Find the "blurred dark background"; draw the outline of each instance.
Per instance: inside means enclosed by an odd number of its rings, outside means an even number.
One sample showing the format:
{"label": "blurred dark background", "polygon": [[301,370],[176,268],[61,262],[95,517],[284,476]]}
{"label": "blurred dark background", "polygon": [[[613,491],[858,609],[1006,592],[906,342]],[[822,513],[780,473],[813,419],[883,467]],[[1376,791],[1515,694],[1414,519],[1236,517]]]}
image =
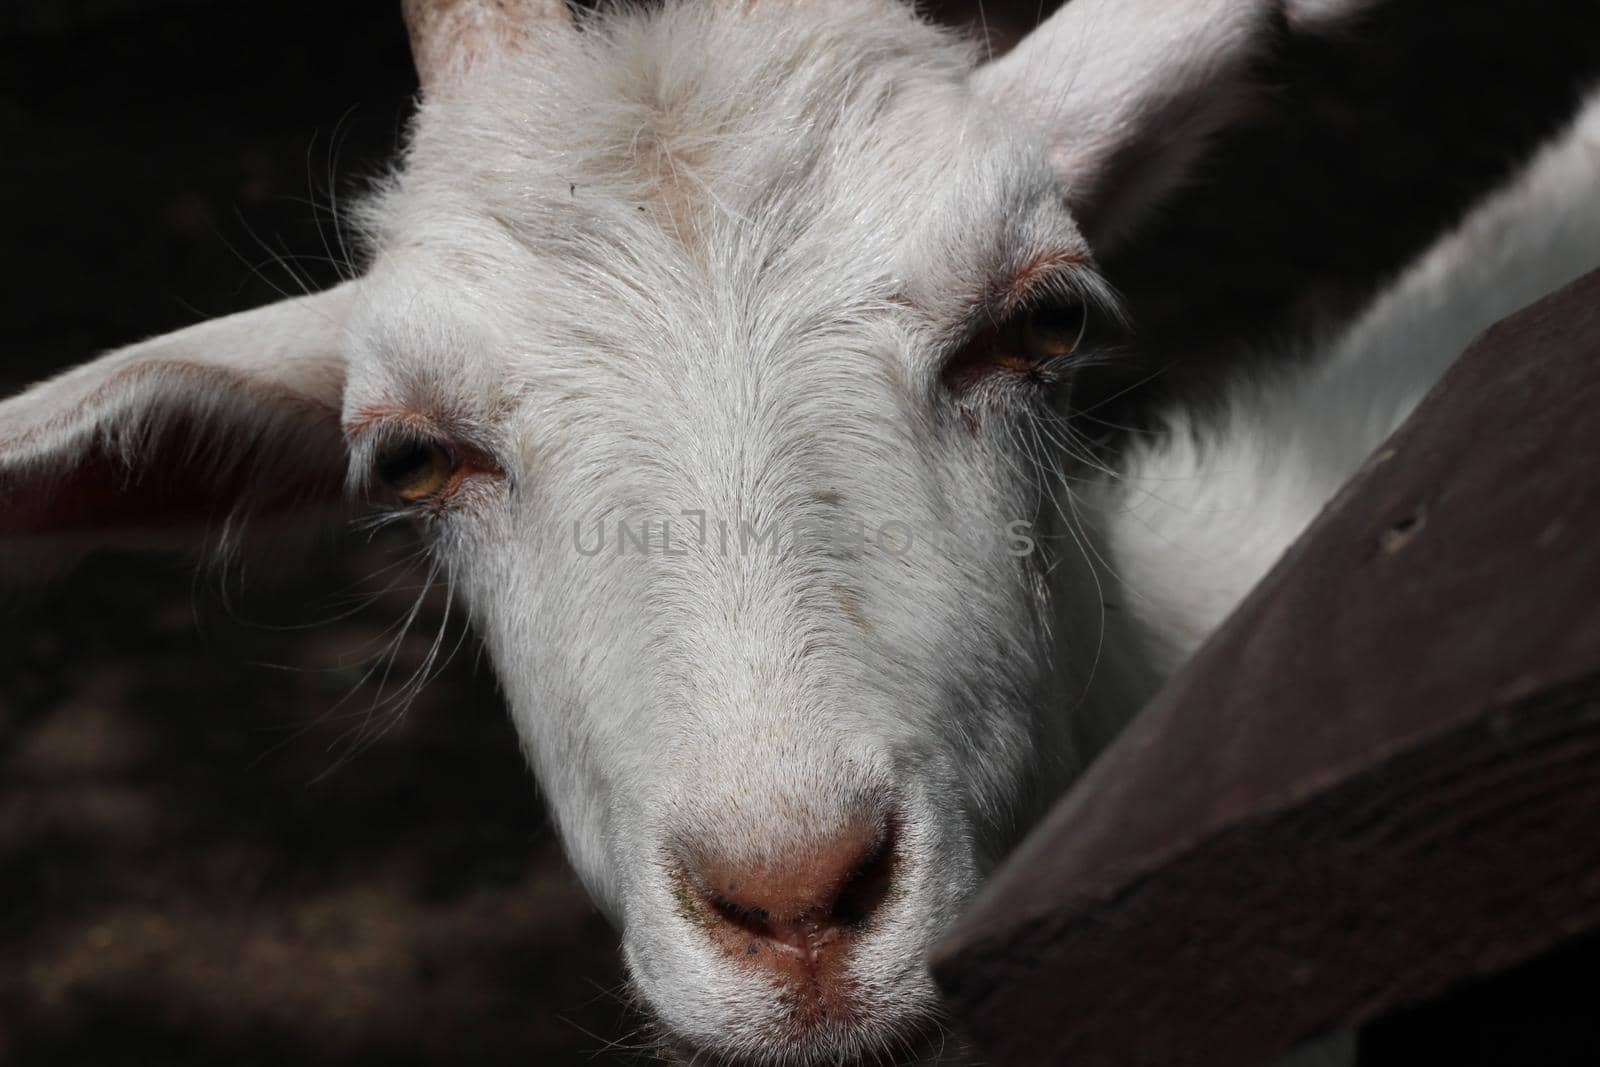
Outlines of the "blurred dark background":
{"label": "blurred dark background", "polygon": [[[287,579],[200,571],[181,559],[99,557],[0,620],[0,1062],[26,1064],[605,1062],[635,1059],[644,1040],[626,1007],[612,936],[566,870],[488,673],[471,639],[401,718],[368,711],[418,665],[441,627],[452,647],[462,634],[434,596],[398,647],[388,690],[363,673],[421,589],[423,574],[393,564],[409,547],[400,533],[372,542],[352,536]],[[121,343],[332,281],[343,258],[335,207],[381,169],[402,135],[415,86],[396,3],[341,0],[10,0],[0,13],[0,390],[6,392]],[[1394,0],[1335,35],[1291,38],[1262,74],[1263,103],[1220,143],[1197,183],[1106,267],[1132,308],[1139,333],[1125,370],[1084,384],[1110,422],[1133,417],[1161,391],[1201,389],[1235,358],[1269,340],[1307,336],[1348,312],[1559,126],[1600,72],[1600,4],[1583,0]],[[1008,44],[1042,13],[1034,3],[973,5],[947,0],[930,11]],[[1425,1016],[1391,1020],[1368,1036],[1368,1063],[1399,1062]],[[1461,992],[1462,1018],[1485,1018],[1471,997],[1505,1003],[1498,990]],[[1486,1035],[1464,1046],[1482,1055],[1497,1039]]]}

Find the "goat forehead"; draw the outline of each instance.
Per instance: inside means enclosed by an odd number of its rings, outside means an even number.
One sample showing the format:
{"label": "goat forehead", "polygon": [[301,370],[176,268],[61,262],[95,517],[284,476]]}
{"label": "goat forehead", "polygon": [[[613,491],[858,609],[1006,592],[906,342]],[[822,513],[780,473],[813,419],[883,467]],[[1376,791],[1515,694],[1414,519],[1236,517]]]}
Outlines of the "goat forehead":
{"label": "goat forehead", "polygon": [[847,4],[820,20],[814,10],[782,1],[761,5],[672,5],[650,12],[622,9],[591,18],[583,33],[562,35],[488,72],[472,92],[424,104],[402,176],[368,214],[385,243],[448,244],[461,225],[441,226],[441,219],[461,214],[536,252],[579,264],[596,255],[608,266],[621,246],[656,264],[672,253],[657,246],[676,241],[709,269],[744,269],[808,235],[849,233],[855,241],[904,233],[927,209],[927,194],[986,131],[966,88],[973,52],[891,2]]}
{"label": "goat forehead", "polygon": [[651,11],[622,8],[590,19],[583,33],[547,38],[544,46],[486,72],[472,93],[425,104],[416,131],[413,160],[457,178],[468,158],[490,192],[506,188],[502,178],[532,174],[609,180],[619,189],[649,190],[663,182],[675,186],[760,170],[782,145],[808,146],[870,128],[881,136],[892,132],[884,112],[897,111],[903,124],[919,102],[935,114],[963,93],[974,54],[892,2],[862,3],[820,19],[813,8],[780,0],[765,5],[673,4]]}
{"label": "goat forehead", "polygon": [[[383,309],[377,349],[386,374],[458,394],[480,392],[479,406],[530,408],[529,424],[543,427],[618,420],[663,424],[660,405],[677,400],[703,420],[758,384],[769,402],[755,407],[771,428],[790,423],[809,396],[826,395],[838,415],[866,395],[906,391],[906,370],[885,360],[898,347],[884,331],[909,325],[905,304],[939,308],[1001,249],[1075,241],[1046,170],[1030,168],[969,97],[965,83],[973,53],[892,3],[846,4],[822,19],[804,6],[779,1],[761,5],[671,5],[653,12],[619,10],[491,72],[476,92],[425,106],[403,174],[367,211],[392,288],[371,306]],[[1014,240],[1042,203],[1052,220]]]}

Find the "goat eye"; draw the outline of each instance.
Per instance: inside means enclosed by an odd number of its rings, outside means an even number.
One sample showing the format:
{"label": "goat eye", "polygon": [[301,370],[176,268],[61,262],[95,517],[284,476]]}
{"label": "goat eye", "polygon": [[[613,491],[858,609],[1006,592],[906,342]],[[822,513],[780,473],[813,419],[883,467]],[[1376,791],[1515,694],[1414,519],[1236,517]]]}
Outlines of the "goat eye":
{"label": "goat eye", "polygon": [[1026,308],[999,324],[973,336],[947,361],[942,371],[942,378],[947,387],[959,393],[973,387],[993,375],[1001,374],[1047,386],[1059,379],[1060,369],[1055,362],[1073,354],[1082,345],[1088,325],[1087,309],[1076,303],[1053,303]]}
{"label": "goat eye", "polygon": [[1086,311],[1082,306],[1074,304],[1048,304],[1025,310],[1018,326],[1018,355],[1040,362],[1067,356],[1073,353],[1081,342],[1086,327]]}
{"label": "goat eye", "polygon": [[375,458],[374,471],[379,482],[404,503],[416,503],[436,493],[448,483],[458,464],[443,445],[428,441],[397,441],[384,447]]}

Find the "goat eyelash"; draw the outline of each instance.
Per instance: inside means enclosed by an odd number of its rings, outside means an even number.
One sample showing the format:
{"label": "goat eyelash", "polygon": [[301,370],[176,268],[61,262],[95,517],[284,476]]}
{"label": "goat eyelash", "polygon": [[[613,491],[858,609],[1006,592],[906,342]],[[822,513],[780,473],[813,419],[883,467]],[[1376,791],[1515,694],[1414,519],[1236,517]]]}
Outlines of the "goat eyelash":
{"label": "goat eyelash", "polygon": [[960,396],[998,376],[1047,389],[1062,381],[1066,371],[1079,365],[1085,353],[1114,348],[1127,331],[1126,319],[1114,295],[1078,254],[1043,256],[998,281],[975,303],[958,335],[960,340],[949,346],[941,364],[941,380],[947,390]]}

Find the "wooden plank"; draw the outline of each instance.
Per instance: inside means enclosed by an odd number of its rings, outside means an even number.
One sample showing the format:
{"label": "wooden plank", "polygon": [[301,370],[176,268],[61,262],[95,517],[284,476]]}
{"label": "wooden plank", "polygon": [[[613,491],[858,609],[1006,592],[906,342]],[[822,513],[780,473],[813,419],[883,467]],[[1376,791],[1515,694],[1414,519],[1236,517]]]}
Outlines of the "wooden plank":
{"label": "wooden plank", "polygon": [[1600,922],[1600,271],[1488,331],[1231,618],[998,872],[933,964],[954,1009],[997,1064],[1252,1064],[1317,1034],[1523,960]]}

